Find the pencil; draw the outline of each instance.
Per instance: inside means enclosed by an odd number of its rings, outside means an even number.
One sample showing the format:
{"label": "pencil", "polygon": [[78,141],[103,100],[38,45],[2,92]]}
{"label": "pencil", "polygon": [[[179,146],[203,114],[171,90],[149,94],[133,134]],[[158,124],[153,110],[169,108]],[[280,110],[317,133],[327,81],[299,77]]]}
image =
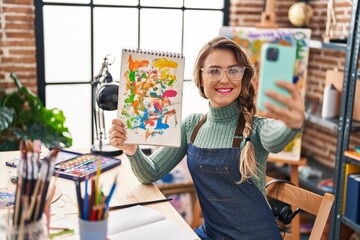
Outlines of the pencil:
{"label": "pencil", "polygon": [[107,198],[106,199],[106,205],[108,206],[113,195],[116,187],[117,185],[117,176],[116,176],[113,184],[109,194]]}
{"label": "pencil", "polygon": [[84,200],[84,219],[86,219],[87,221],[88,217],[88,179],[89,181],[88,176],[86,176],[85,179],[85,191],[84,195],[85,193]]}
{"label": "pencil", "polygon": [[167,198],[163,199],[149,201],[139,202],[136,203],[126,204],[115,206],[109,207],[110,212],[112,210],[114,210],[121,209],[131,207],[138,205],[147,205],[152,204],[165,202],[170,201],[173,199],[171,198]]}
{"label": "pencil", "polygon": [[78,204],[79,214],[80,218],[84,219],[83,212],[83,202],[81,192],[80,186],[80,182],[81,181],[77,180],[75,182],[76,187],[76,191]]}
{"label": "pencil", "polygon": [[103,214],[105,211],[104,212],[105,206],[105,197],[103,196],[101,200],[101,205],[99,206],[99,210],[97,218],[98,221],[105,219],[103,218]]}
{"label": "pencil", "polygon": [[99,156],[97,160],[98,162],[97,161],[98,166],[97,164],[96,180],[96,185],[95,189],[96,193],[95,198],[96,203],[94,204],[100,204],[100,197],[99,182],[101,170],[101,157]]}
{"label": "pencil", "polygon": [[116,176],[113,184],[109,194],[106,199],[105,202],[105,208],[103,214],[104,220],[107,216],[107,213],[109,208],[109,204],[114,193],[117,183],[117,176]]}
{"label": "pencil", "polygon": [[96,205],[96,184],[95,184],[96,182],[94,178],[91,178],[91,200],[90,202],[91,208]]}

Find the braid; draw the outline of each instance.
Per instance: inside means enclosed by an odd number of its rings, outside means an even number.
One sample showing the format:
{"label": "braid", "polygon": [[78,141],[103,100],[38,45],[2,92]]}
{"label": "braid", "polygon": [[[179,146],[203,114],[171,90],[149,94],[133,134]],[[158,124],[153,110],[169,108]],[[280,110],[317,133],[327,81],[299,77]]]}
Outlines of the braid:
{"label": "braid", "polygon": [[[240,165],[239,169],[241,176],[241,180],[237,183],[241,183],[243,182],[249,178],[253,177],[258,178],[257,174],[256,173],[258,169],[256,165],[257,165],[257,163],[255,157],[255,153],[254,146],[251,141],[245,141],[245,145],[241,152],[240,159]],[[241,113],[244,117],[245,121],[245,127],[243,133],[243,137],[247,139],[249,139],[251,134],[252,128],[252,119],[256,110],[253,101],[243,101],[246,99],[244,98],[239,98],[240,102],[247,102],[250,106],[246,106],[246,104],[240,105],[241,107]]]}

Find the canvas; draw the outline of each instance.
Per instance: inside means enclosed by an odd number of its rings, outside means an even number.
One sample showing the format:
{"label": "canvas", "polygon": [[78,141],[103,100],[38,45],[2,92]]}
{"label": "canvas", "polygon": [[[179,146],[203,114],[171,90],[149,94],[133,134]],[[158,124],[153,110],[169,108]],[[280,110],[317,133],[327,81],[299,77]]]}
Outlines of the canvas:
{"label": "canvas", "polygon": [[[305,90],[307,75],[307,70],[309,54],[309,45],[311,33],[311,29],[291,28],[280,28],[274,29],[266,28],[244,27],[222,27],[220,30],[220,34],[229,38],[237,42],[242,49],[247,53],[250,58],[252,63],[256,70],[256,76],[254,80],[254,84],[257,91],[259,82],[257,78],[259,75],[259,70],[261,63],[261,47],[266,43],[278,44],[288,46],[292,46],[296,48],[296,53],[294,71],[293,81],[300,91],[303,97],[305,97]],[[270,155],[276,158],[280,158],[290,160],[300,160],[301,150],[301,132],[285,147],[285,149],[279,153]]]}

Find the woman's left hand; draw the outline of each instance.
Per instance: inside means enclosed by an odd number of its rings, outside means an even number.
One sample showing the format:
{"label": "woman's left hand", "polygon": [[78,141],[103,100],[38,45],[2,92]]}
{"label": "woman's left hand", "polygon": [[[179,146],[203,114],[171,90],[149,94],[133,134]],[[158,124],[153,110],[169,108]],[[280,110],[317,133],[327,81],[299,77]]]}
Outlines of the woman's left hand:
{"label": "woman's left hand", "polygon": [[290,96],[286,96],[271,90],[266,91],[266,95],[279,102],[283,104],[283,107],[278,106],[269,102],[264,103],[267,110],[265,114],[266,117],[277,119],[283,121],[287,127],[291,128],[295,128],[295,129],[303,127],[304,119],[305,118],[304,113],[305,106],[304,105],[304,99],[296,85],[285,81],[276,81],[277,86],[287,90],[290,94]]}

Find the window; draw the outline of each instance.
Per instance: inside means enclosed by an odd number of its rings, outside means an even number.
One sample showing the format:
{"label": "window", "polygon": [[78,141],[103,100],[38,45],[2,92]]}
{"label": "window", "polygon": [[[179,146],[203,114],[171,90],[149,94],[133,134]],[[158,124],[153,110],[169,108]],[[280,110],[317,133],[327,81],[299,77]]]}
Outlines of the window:
{"label": "window", "polygon": [[[185,74],[183,112],[184,117],[195,111],[206,111],[207,103],[198,96],[196,87],[192,83],[192,68],[198,51],[208,40],[218,35],[220,26],[228,25],[229,11],[229,0],[168,0],[65,0],[61,1],[51,0],[35,1],[36,16],[38,80],[38,88],[39,96],[49,108],[56,107],[64,111],[66,118],[66,125],[69,129],[73,138],[73,147],[77,148],[90,146],[92,139],[92,110],[91,79],[98,74],[104,57],[110,53],[116,59],[109,69],[114,81],[118,81],[120,74],[121,49],[125,47],[159,50],[183,53],[185,57]],[[105,111],[107,128],[111,123],[111,119],[116,117],[116,111]],[[194,102],[199,103],[194,108]]]}

